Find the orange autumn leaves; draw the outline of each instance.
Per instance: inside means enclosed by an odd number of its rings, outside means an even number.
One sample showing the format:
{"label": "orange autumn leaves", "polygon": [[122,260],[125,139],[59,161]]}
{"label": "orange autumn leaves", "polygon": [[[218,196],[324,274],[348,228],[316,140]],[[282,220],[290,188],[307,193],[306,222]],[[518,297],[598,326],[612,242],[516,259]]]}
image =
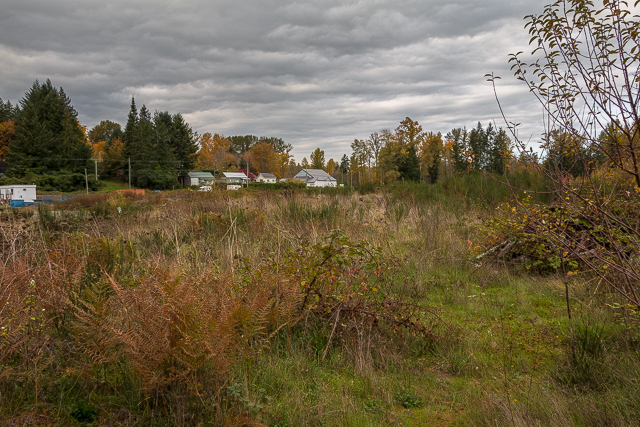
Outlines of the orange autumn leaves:
{"label": "orange autumn leaves", "polygon": [[[217,133],[213,134],[207,132],[202,135],[199,140],[200,149],[198,152],[198,159],[195,167],[202,169],[214,169],[219,170],[238,168],[241,160],[238,154],[231,152],[231,141],[223,135]],[[278,153],[270,143],[263,141],[256,144],[248,151],[242,154],[242,160],[249,161],[252,170],[260,172],[273,173],[279,178],[281,177],[281,172],[288,164],[290,156],[286,153]]]}
{"label": "orange autumn leaves", "polygon": [[9,142],[13,137],[16,131],[16,126],[13,120],[9,119],[2,122],[0,122],[0,160],[4,160],[5,157],[8,151],[8,146]]}
{"label": "orange autumn leaves", "polygon": [[200,137],[199,142],[200,147],[196,164],[196,167],[200,169],[222,169],[227,167],[236,163],[235,159],[232,153],[229,152],[231,145],[230,140],[223,136],[217,133],[213,135],[207,132]]}

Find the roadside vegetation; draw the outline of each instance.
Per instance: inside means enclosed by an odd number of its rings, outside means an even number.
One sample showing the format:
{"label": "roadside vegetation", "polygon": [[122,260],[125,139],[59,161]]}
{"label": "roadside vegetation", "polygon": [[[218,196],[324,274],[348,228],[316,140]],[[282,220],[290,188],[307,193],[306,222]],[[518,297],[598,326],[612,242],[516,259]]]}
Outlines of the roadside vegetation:
{"label": "roadside vegetation", "polygon": [[[384,188],[261,191],[256,189],[205,193],[181,191],[142,195],[100,194],[80,197],[55,205],[55,210],[1,210],[3,264],[0,293],[0,419],[18,425],[256,425],[279,426],[320,425],[633,425],[640,410],[635,394],[640,380],[637,313],[621,296],[588,272],[567,276],[558,269],[535,266],[533,256],[476,258],[494,245],[495,232],[486,218],[505,218],[498,207],[508,194],[495,176],[474,173],[445,180],[436,185],[407,184]],[[516,178],[532,192],[545,190],[542,181],[523,174]],[[569,287],[573,320],[571,336],[566,309],[565,284]]]}

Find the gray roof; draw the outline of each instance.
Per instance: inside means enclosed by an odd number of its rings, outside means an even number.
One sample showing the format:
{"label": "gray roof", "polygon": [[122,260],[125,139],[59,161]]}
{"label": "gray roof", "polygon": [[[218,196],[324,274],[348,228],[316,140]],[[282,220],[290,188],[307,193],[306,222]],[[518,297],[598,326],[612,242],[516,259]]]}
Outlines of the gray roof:
{"label": "gray roof", "polygon": [[187,173],[190,178],[209,179],[214,179],[213,175],[209,172],[193,171]]}
{"label": "gray roof", "polygon": [[335,181],[337,180],[330,175],[325,171],[317,169],[303,169],[295,175],[295,178],[300,178],[307,182],[324,181]]}
{"label": "gray roof", "polygon": [[259,176],[262,176],[264,178],[270,178],[275,179],[277,178],[274,174],[270,173],[260,173]]}
{"label": "gray roof", "polygon": [[248,179],[247,175],[241,172],[223,172],[223,176],[227,178],[231,178]]}

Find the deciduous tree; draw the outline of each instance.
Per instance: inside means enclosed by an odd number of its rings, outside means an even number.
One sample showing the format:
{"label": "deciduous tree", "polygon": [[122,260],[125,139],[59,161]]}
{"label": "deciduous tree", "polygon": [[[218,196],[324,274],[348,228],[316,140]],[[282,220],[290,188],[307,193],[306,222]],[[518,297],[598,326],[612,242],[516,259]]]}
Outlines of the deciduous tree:
{"label": "deciduous tree", "polygon": [[14,137],[16,130],[15,122],[11,119],[7,119],[0,122],[0,160],[4,160],[8,152],[9,143]]}
{"label": "deciduous tree", "polygon": [[420,160],[422,164],[422,169],[428,178],[429,182],[434,183],[437,181],[440,173],[440,169],[443,147],[442,135],[439,133],[427,132],[423,137],[420,146]]}
{"label": "deciduous tree", "polygon": [[338,165],[332,158],[327,161],[327,162],[325,170],[328,174],[333,175],[338,167]]}
{"label": "deciduous tree", "polygon": [[[371,160],[373,156],[370,145],[364,140],[360,139],[354,139],[354,142],[350,145],[353,151],[353,155],[357,159],[357,163],[361,169],[362,168],[368,165],[369,175],[369,181],[371,180],[370,165]],[[360,174],[360,169],[358,169],[358,174]]]}
{"label": "deciduous tree", "polygon": [[202,135],[199,140],[199,148],[196,166],[201,169],[212,169],[221,170],[225,168],[229,165],[229,152],[231,145],[230,140],[223,135],[217,134],[212,135],[207,132]]}
{"label": "deciduous tree", "polygon": [[[640,183],[640,32],[640,21],[633,15],[626,2],[617,0],[592,1],[574,0],[558,0],[544,8],[543,14],[526,16],[531,43],[535,48],[526,63],[521,52],[511,55],[510,61],[515,75],[540,102],[543,109],[546,135],[541,146],[548,156],[552,156],[559,140],[565,147],[561,150],[574,150],[577,161],[571,160],[569,166],[579,163],[588,164],[589,151],[607,159],[610,170],[600,174],[572,177],[562,168],[547,168],[534,161],[532,165],[551,183],[550,188],[555,194],[554,207],[532,206],[516,197],[511,212],[521,214],[516,223],[525,223],[531,233],[521,234],[556,257],[564,278],[580,268],[598,276],[598,282],[617,292],[633,307],[640,307],[640,270],[637,263],[640,250],[640,224],[638,219]],[[529,152],[526,142],[518,139],[517,124],[505,119],[515,143],[523,154]],[[569,285],[565,280],[565,294],[569,311]],[[609,175],[618,175],[616,185],[607,182]],[[497,76],[487,75],[495,87]]]}
{"label": "deciduous tree", "polygon": [[121,137],[123,133],[120,124],[114,122],[109,120],[102,120],[99,124],[92,128],[88,133],[88,140],[93,144],[103,141],[109,144],[114,137]]}
{"label": "deciduous tree", "polygon": [[251,157],[252,165],[259,174],[263,172],[276,174],[279,179],[281,174],[279,165],[280,161],[278,154],[274,149],[272,145],[267,142],[260,142],[252,147],[251,151]]}

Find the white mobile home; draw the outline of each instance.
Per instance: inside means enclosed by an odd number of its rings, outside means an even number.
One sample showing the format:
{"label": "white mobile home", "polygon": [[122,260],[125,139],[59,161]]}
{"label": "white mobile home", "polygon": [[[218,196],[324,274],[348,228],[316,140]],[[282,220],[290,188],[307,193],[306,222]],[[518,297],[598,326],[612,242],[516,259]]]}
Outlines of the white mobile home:
{"label": "white mobile home", "polygon": [[25,203],[29,204],[34,202],[36,199],[36,185],[31,185],[22,184],[18,185],[6,185],[0,186],[0,202],[4,204],[8,204],[12,200],[21,200]]}

